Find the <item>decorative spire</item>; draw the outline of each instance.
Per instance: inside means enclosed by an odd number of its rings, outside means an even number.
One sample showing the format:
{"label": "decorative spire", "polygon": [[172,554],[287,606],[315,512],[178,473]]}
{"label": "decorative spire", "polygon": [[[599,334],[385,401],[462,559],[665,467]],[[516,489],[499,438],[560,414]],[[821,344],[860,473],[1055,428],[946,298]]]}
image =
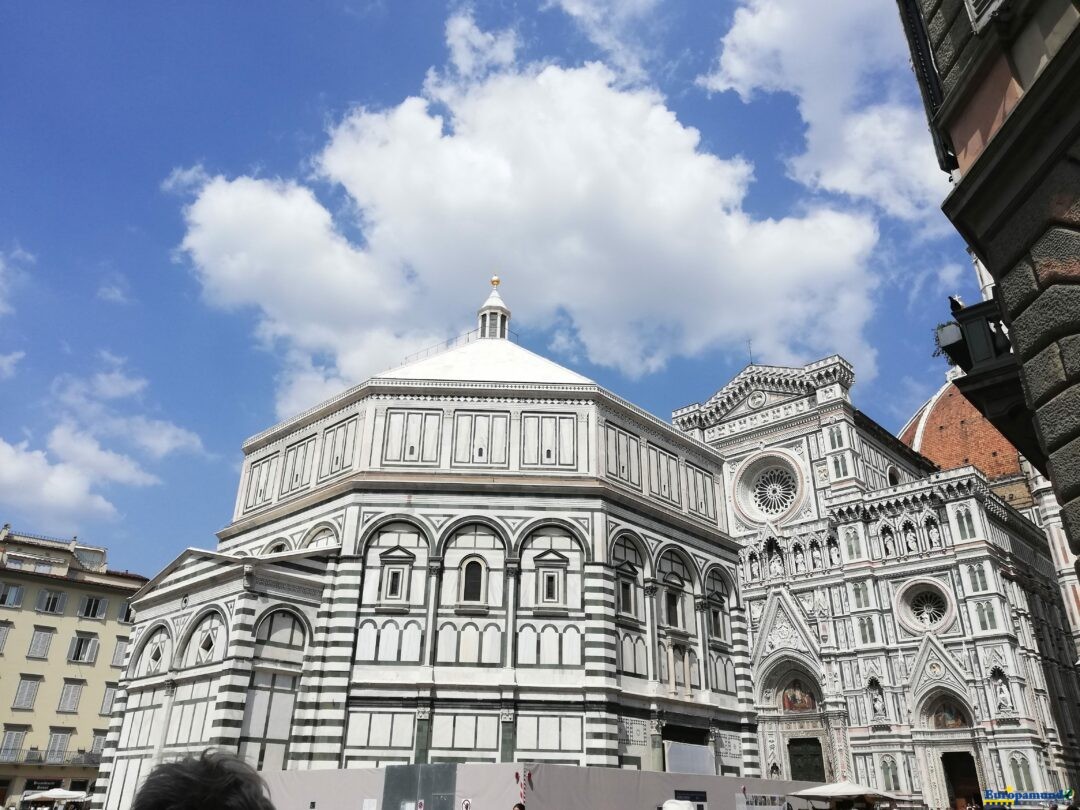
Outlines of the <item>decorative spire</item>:
{"label": "decorative spire", "polygon": [[480,338],[497,338],[506,339],[508,332],[508,325],[510,318],[510,311],[502,299],[498,291],[501,280],[497,274],[491,277],[491,292],[478,313],[478,326]]}

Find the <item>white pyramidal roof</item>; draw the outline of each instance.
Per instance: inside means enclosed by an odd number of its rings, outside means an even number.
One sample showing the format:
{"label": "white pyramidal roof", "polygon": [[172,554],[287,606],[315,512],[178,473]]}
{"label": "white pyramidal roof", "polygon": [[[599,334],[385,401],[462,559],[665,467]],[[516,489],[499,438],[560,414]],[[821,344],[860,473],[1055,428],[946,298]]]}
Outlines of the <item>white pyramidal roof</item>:
{"label": "white pyramidal roof", "polygon": [[595,384],[592,380],[528,350],[504,338],[479,338],[434,355],[411,362],[375,376],[375,380],[420,380],[557,384]]}
{"label": "white pyramidal roof", "polygon": [[[593,381],[556,363],[517,345],[506,337],[510,311],[498,292],[500,277],[494,276],[491,281],[492,287],[490,294],[478,312],[479,329],[464,336],[464,341],[437,353],[427,355],[375,376],[373,380],[397,380],[526,383],[567,385],[596,385]],[[491,327],[485,331],[485,318],[491,318]],[[497,327],[495,319],[502,319]]]}

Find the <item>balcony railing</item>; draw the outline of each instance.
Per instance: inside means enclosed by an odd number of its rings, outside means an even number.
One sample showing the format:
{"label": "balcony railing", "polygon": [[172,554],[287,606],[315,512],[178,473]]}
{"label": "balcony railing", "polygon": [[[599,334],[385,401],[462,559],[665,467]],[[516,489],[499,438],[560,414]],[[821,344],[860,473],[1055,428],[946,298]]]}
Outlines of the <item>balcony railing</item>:
{"label": "balcony railing", "polygon": [[0,763],[9,764],[25,764],[49,766],[60,765],[81,765],[89,767],[97,767],[101,762],[101,753],[78,750],[48,751],[35,748],[27,749],[6,749],[0,750]]}

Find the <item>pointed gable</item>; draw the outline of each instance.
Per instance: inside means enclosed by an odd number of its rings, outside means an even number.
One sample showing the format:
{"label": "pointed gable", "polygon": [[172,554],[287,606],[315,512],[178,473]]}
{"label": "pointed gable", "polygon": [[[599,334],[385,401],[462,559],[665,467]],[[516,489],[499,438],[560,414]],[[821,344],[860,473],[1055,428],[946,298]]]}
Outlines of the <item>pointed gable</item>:
{"label": "pointed gable", "polygon": [[775,655],[794,652],[810,658],[819,669],[821,664],[817,643],[805,620],[803,611],[789,593],[775,589],[769,595],[762,615],[751,659],[754,665],[758,666]]}
{"label": "pointed gable", "polygon": [[933,634],[928,633],[924,637],[923,641],[911,664],[908,676],[908,687],[913,698],[917,703],[928,691],[945,685],[962,694],[967,695],[968,675],[954,657]]}

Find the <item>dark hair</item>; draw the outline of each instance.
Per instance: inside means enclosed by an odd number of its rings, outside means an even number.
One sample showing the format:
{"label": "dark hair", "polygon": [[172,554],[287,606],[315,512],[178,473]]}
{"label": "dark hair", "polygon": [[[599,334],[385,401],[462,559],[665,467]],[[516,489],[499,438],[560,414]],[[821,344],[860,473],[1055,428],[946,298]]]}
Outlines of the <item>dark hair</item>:
{"label": "dark hair", "polygon": [[526,810],[525,805],[524,803],[517,803],[513,806],[512,810]]}
{"label": "dark hair", "polygon": [[253,768],[237,756],[208,748],[199,758],[191,756],[178,761],[161,764],[154,768],[136,793],[130,810],[274,810],[266,784]]}

